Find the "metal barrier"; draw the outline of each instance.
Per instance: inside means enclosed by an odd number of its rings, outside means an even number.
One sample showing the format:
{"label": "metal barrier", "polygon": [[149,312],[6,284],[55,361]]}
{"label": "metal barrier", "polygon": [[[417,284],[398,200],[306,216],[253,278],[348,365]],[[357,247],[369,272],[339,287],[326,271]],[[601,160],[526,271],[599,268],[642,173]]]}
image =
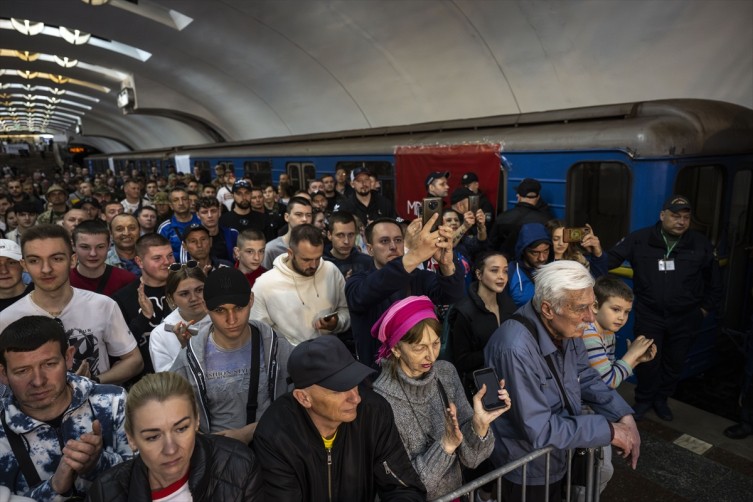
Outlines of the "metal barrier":
{"label": "metal barrier", "polygon": [[[522,467],[522,501],[526,501],[527,464],[543,456],[546,456],[545,479],[550,480],[550,453],[556,449],[548,447],[533,452],[480,477],[431,502],[450,502],[463,496],[469,496],[469,500],[473,502],[476,490],[489,483],[496,481],[496,501],[502,502],[502,486],[499,482],[504,475],[514,470]],[[601,479],[599,465],[596,461],[601,459],[601,448],[588,448],[585,454],[587,458],[586,469],[586,487],[577,486],[575,491],[571,481],[571,469],[574,450],[568,450],[567,462],[568,468],[564,478],[565,485],[564,502],[599,502]],[[549,492],[545,491],[545,502],[549,502]]]}

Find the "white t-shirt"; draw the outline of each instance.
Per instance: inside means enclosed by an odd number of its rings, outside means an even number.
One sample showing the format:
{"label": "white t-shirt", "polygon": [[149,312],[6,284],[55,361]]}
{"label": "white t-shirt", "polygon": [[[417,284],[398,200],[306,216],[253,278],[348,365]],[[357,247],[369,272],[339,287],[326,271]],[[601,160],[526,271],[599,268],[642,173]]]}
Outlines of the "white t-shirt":
{"label": "white t-shirt", "polygon": [[[149,339],[149,349],[155,373],[160,372],[169,371],[180,352],[181,348],[180,343],[174,333],[166,331],[164,327],[167,324],[177,325],[180,322],[186,323],[189,322],[182,318],[178,309],[176,309],[169,314],[162,322],[152,330]],[[210,316],[206,316],[192,325],[200,330],[211,322]]]}
{"label": "white t-shirt", "polygon": [[192,502],[193,500],[189,485],[189,481],[185,480],[178,486],[173,485],[162,490],[156,491],[152,491],[152,502]]}
{"label": "white t-shirt", "polygon": [[[57,318],[62,322],[70,344],[76,348],[74,354],[75,368],[84,360],[88,360],[92,377],[110,370],[109,356],[120,357],[137,348],[137,343],[130,331],[116,302],[109,297],[89,291],[73,287],[73,297]],[[35,304],[31,299],[31,295],[27,295],[1,312],[0,313],[0,333],[13,322],[25,316],[38,315],[51,317],[45,310]]]}
{"label": "white t-shirt", "polygon": [[140,203],[142,207],[147,206],[153,206],[153,204],[147,200],[143,199],[139,202],[133,204],[127,201],[127,199],[124,199],[120,202],[124,209],[124,212],[128,214],[133,214],[139,207]]}

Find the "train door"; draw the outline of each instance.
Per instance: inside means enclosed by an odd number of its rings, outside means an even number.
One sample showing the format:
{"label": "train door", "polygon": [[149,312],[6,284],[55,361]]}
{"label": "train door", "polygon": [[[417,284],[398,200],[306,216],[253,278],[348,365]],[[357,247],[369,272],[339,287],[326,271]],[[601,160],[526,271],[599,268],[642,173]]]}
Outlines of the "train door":
{"label": "train door", "polygon": [[316,166],[311,162],[304,161],[286,162],[286,171],[290,179],[290,183],[294,190],[307,190],[307,184],[309,180],[316,178]]}
{"label": "train door", "polygon": [[603,249],[610,249],[623,237],[629,233],[630,223],[629,219],[632,184],[632,175],[629,167],[622,162],[610,161],[589,161],[575,164],[570,168],[567,178],[566,201],[566,219],[569,225],[578,226],[589,223],[600,240]]}
{"label": "train door", "polygon": [[739,331],[744,331],[749,321],[753,307],[753,303],[751,298],[753,281],[753,201],[749,198],[753,188],[753,169],[748,168],[735,172],[732,181],[729,214],[727,225],[728,258],[725,269],[726,287],[724,300],[723,321],[724,327]]}

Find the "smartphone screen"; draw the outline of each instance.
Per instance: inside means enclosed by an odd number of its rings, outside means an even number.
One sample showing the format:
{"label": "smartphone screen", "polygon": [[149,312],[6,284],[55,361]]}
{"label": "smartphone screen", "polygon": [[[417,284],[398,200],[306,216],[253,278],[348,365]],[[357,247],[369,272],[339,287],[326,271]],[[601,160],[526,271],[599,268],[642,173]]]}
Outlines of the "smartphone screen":
{"label": "smartphone screen", "polygon": [[469,203],[469,211],[470,211],[475,214],[478,211],[479,207],[479,195],[472,195],[468,197]]}
{"label": "smartphone screen", "polygon": [[482,403],[485,410],[490,410],[500,408],[505,406],[505,402],[499,400],[497,392],[500,389],[499,380],[494,369],[492,368],[486,368],[474,371],[473,375],[477,390],[481,388],[485,383],[486,387],[486,392],[482,399]]}
{"label": "smartphone screen", "polygon": [[431,229],[432,233],[437,230],[441,223],[442,203],[442,199],[438,197],[423,198],[422,213],[422,219],[424,226],[434,214],[439,214],[439,216]]}

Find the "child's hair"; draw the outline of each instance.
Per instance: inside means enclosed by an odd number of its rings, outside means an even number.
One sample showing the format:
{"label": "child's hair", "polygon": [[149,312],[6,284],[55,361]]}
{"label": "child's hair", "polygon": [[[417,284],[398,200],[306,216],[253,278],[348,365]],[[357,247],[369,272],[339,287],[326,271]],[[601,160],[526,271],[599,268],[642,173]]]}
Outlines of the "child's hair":
{"label": "child's hair", "polygon": [[618,278],[606,275],[607,276],[602,276],[597,279],[594,286],[594,292],[599,306],[603,305],[609,298],[614,297],[620,298],[626,301],[632,302],[634,298],[634,294],[630,287]]}

